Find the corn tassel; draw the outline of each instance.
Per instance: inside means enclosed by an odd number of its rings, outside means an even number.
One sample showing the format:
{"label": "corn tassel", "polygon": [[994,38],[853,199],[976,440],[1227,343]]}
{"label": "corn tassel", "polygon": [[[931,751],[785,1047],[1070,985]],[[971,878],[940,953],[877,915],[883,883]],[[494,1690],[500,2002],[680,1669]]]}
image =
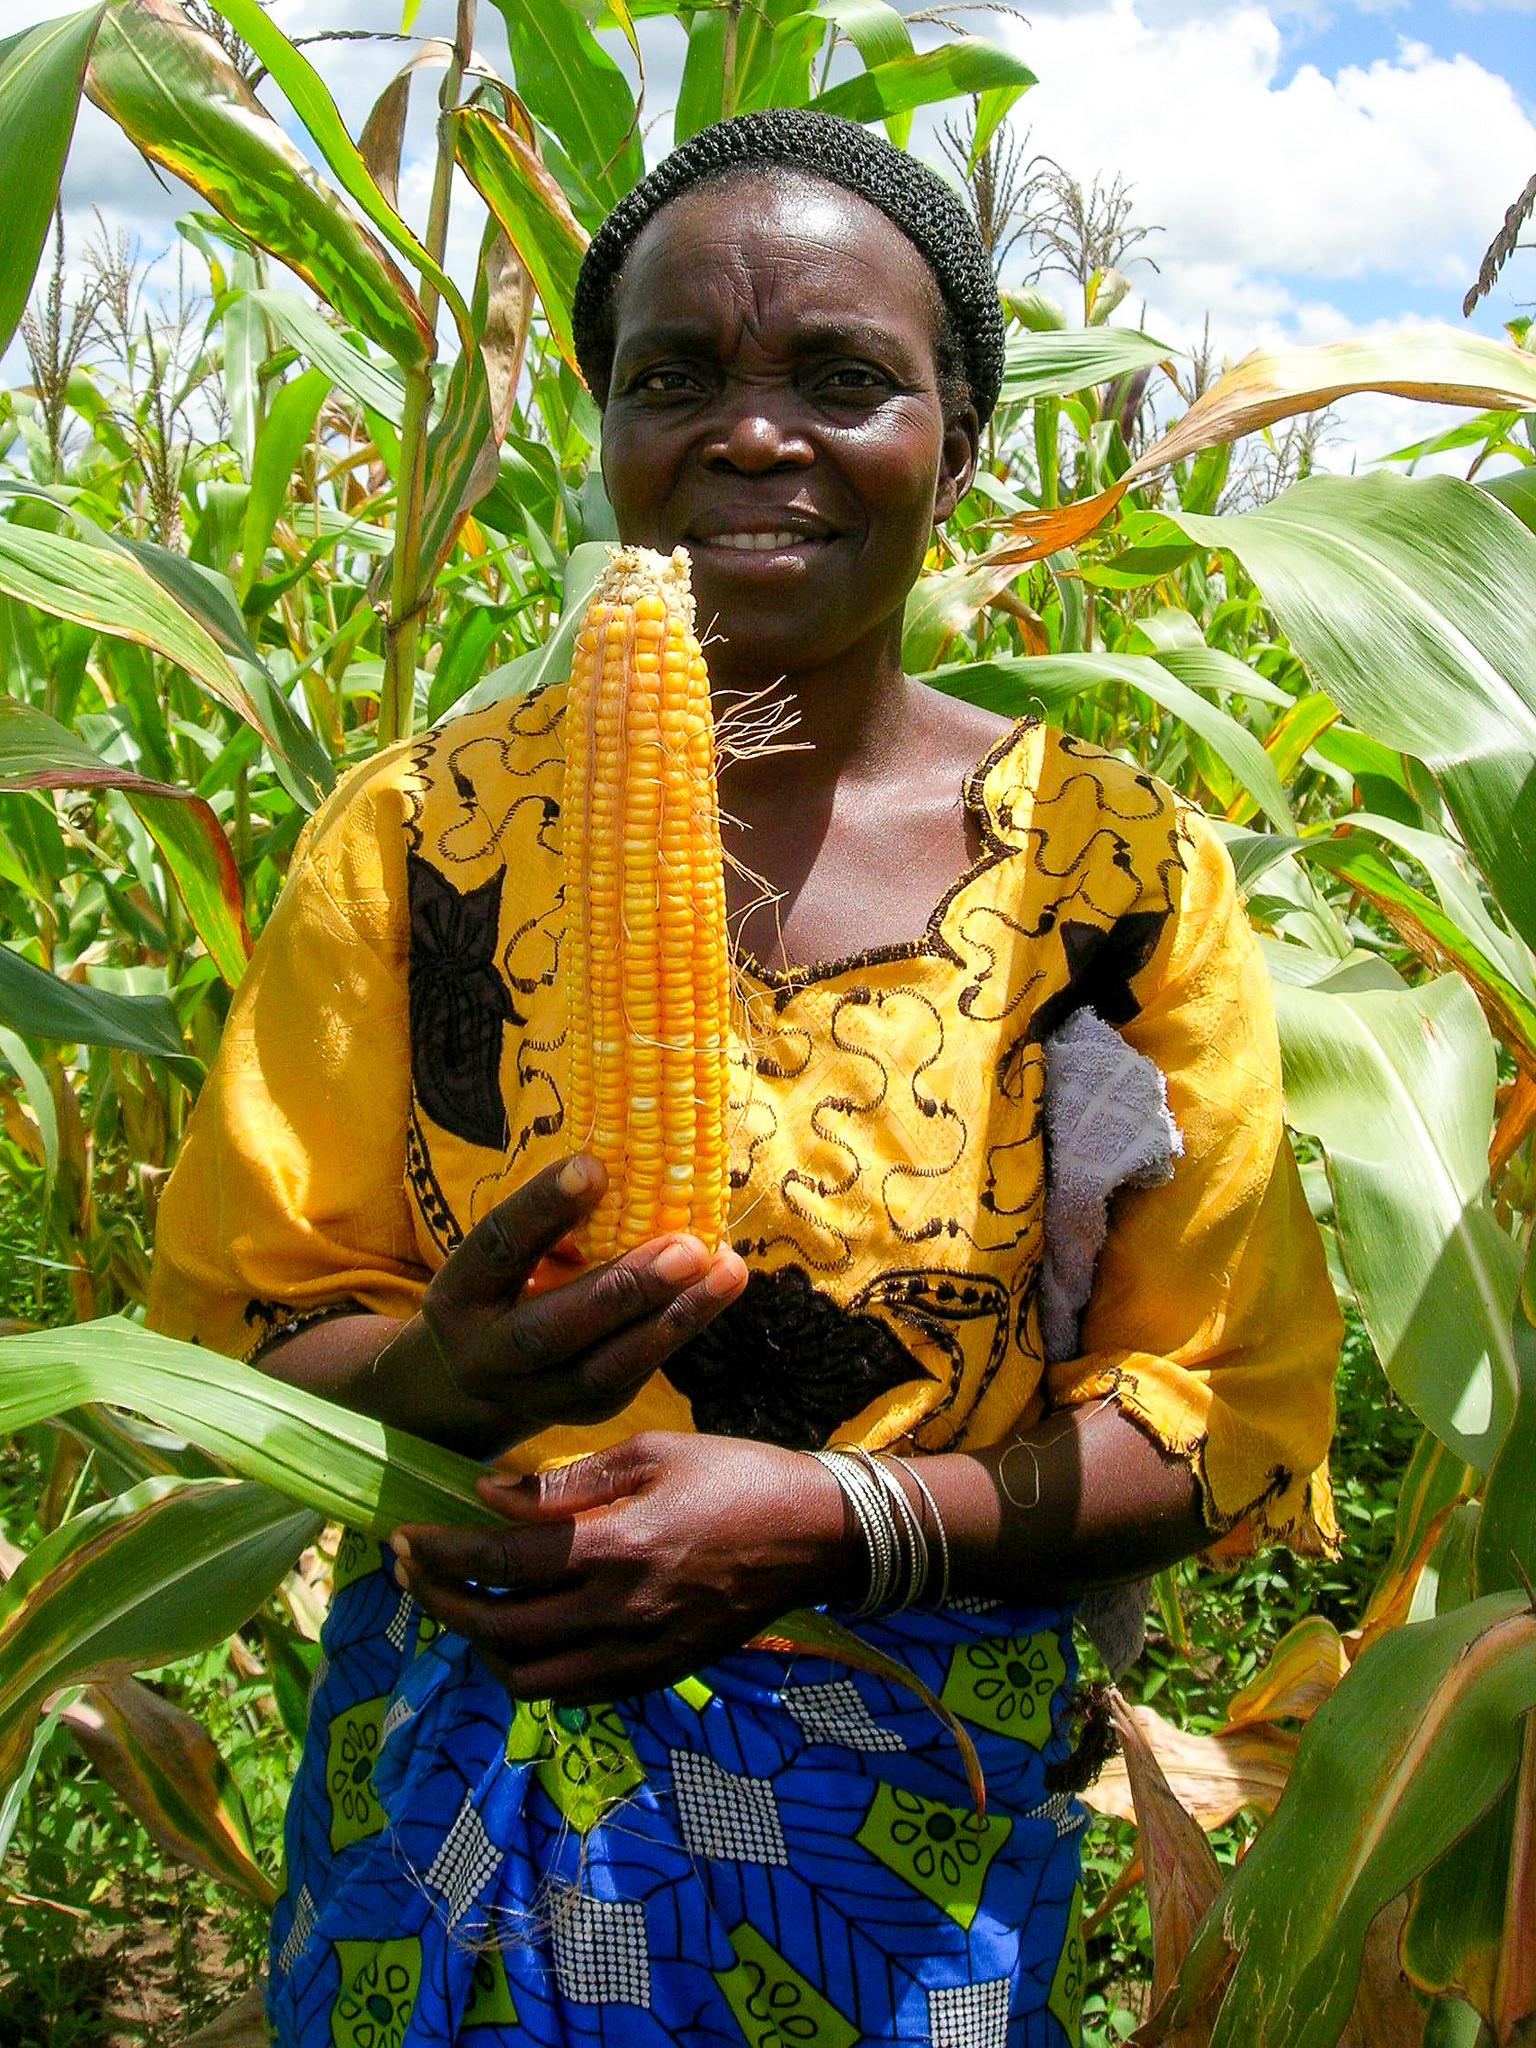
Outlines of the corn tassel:
{"label": "corn tassel", "polygon": [[591,600],[575,649],[566,719],[567,747],[563,810],[568,997],[566,1130],[571,1144],[595,1155],[607,1170],[608,1188],[577,1238],[589,1259],[606,1259],[666,1230],[689,1230],[713,1250],[722,1237],[728,1191],[726,1120],[730,983],[709,680],[696,636],[687,554],[617,549]]}

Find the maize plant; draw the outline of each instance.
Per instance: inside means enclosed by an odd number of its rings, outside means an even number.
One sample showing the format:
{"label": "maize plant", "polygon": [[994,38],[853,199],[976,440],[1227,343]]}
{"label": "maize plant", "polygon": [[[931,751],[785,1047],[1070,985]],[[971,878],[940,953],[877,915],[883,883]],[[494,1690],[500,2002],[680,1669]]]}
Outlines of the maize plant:
{"label": "maize plant", "polygon": [[[34,1547],[0,1598],[0,1754],[14,1789],[128,1680],[232,1631],[250,1670],[253,1613],[325,1514],[363,1526],[482,1513],[468,1467],[136,1327],[156,1191],[297,835],[345,766],[420,722],[572,675],[571,900],[590,904],[591,1068],[573,1074],[574,1121],[615,1188],[591,1253],[673,1226],[719,1236],[726,987],[720,890],[710,789],[702,677],[677,576],[582,626],[612,528],[594,463],[597,415],[571,364],[570,298],[585,239],[642,169],[640,104],[593,19],[645,52],[646,9],[500,0],[512,75],[492,75],[464,0],[443,73],[432,208],[417,232],[398,209],[400,112],[423,68],[415,53],[354,139],[315,67],[253,0],[214,0],[299,118],[275,121],[223,47],[166,0],[104,0],[0,43],[0,340],[16,327],[46,243],[82,89],[190,195],[182,242],[209,277],[208,331],[192,372],[210,410],[194,461],[154,441],[167,348],[151,336],[134,366],[60,355],[0,405],[0,1148],[8,1306],[59,1327],[0,1340],[0,1426],[46,1444]],[[1390,2039],[1514,2044],[1536,2016],[1536,1692],[1528,1579],[1536,1570],[1536,1325],[1526,1252],[1536,1208],[1536,360],[1520,327],[1507,344],[1447,330],[1248,358],[1195,399],[1163,342],[1110,321],[1110,280],[1076,327],[1037,292],[1012,302],[1007,374],[982,479],[910,600],[902,654],[909,674],[1002,711],[1043,711],[1180,787],[1221,823],[1275,975],[1292,1122],[1315,1146],[1305,1174],[1350,1303],[1420,1441],[1399,1486],[1393,1542],[1353,1628],[1314,1613],[1276,1646],[1267,1631],[1204,1735],[1134,1709],[1173,1790],[1204,1826],[1274,1810],[1232,1875],[1191,1854],[1178,1885],[1148,1807],[1146,1842],[1163,2025],[1214,2026],[1216,2042],[1326,2048],[1341,2037],[1378,1907],[1401,1916],[1390,1950],[1414,1989]],[[688,42],[674,139],[737,107],[809,103],[904,133],[915,109],[957,91],[972,96],[971,169],[1032,77],[1013,51],[881,8],[679,4],[671,24]],[[1480,479],[1314,476],[1251,510],[1223,506],[1232,443],[1364,388],[1483,408],[1459,433]],[[229,1772],[188,1769],[175,1826],[136,1715],[114,1711],[118,1784],[180,1854],[266,1895]],[[491,214],[474,279],[444,269],[451,192],[462,171]],[[294,1630],[268,1607],[258,1635],[291,1711]],[[622,740],[613,705],[648,674],[663,696]],[[1131,413],[1150,392],[1175,419],[1165,435]],[[1129,1813],[1128,1786],[1109,1776],[1101,1803]],[[825,1648],[813,1616],[784,1636]]]}

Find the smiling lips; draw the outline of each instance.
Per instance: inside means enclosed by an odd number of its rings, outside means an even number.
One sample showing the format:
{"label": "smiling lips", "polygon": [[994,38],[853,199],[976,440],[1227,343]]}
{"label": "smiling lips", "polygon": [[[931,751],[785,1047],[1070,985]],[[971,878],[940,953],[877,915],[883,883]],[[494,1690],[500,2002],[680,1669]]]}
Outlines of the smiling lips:
{"label": "smiling lips", "polygon": [[688,534],[687,539],[691,545],[725,549],[733,552],[767,554],[824,543],[832,538],[831,531],[823,526],[811,527],[798,525],[793,527],[771,528],[767,527],[739,528]]}

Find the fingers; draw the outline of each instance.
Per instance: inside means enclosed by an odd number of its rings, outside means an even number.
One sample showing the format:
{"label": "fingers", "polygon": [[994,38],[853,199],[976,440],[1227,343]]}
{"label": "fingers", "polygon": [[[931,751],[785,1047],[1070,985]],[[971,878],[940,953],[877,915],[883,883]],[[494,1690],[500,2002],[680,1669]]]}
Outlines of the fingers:
{"label": "fingers", "polygon": [[[701,1277],[682,1287],[665,1279],[665,1272],[679,1270],[679,1265],[643,1266],[648,1247],[557,1292],[574,1292],[591,1282],[598,1290],[598,1309],[581,1325],[597,1334],[565,1372],[571,1420],[604,1420],[624,1406],[643,1382],[739,1295],[747,1282],[747,1269],[736,1253],[722,1247],[705,1266]],[[614,1304],[637,1297],[647,1301],[646,1309],[634,1317],[614,1323]],[[674,1240],[672,1244],[703,1260],[696,1240]]]}
{"label": "fingers", "polygon": [[654,1461],[637,1448],[637,1440],[632,1438],[566,1464],[522,1479],[501,1473],[481,1474],[476,1489],[489,1507],[526,1527],[545,1517],[566,1520],[578,1514],[609,1505],[639,1490],[654,1468]]}
{"label": "fingers", "polygon": [[435,1309],[476,1308],[499,1305],[516,1298],[542,1258],[550,1253],[596,1203],[607,1180],[600,1163],[588,1155],[578,1154],[547,1167],[491,1209],[468,1234],[434,1278],[427,1299]]}
{"label": "fingers", "polygon": [[532,1523],[514,1532],[492,1529],[408,1526],[397,1531],[390,1540],[397,1559],[396,1580],[410,1580],[410,1589],[473,1580],[481,1587],[512,1591],[543,1590],[569,1582],[576,1575],[572,1562],[573,1529],[568,1518],[558,1522]]}

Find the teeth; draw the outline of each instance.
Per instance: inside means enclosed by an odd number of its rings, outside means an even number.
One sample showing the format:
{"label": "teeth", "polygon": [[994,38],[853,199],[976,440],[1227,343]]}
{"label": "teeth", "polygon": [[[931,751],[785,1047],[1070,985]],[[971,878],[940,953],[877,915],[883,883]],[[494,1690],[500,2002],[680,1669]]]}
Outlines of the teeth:
{"label": "teeth", "polygon": [[742,551],[765,551],[797,544],[808,537],[792,531],[757,532],[755,533],[728,533],[715,536],[715,544]]}

